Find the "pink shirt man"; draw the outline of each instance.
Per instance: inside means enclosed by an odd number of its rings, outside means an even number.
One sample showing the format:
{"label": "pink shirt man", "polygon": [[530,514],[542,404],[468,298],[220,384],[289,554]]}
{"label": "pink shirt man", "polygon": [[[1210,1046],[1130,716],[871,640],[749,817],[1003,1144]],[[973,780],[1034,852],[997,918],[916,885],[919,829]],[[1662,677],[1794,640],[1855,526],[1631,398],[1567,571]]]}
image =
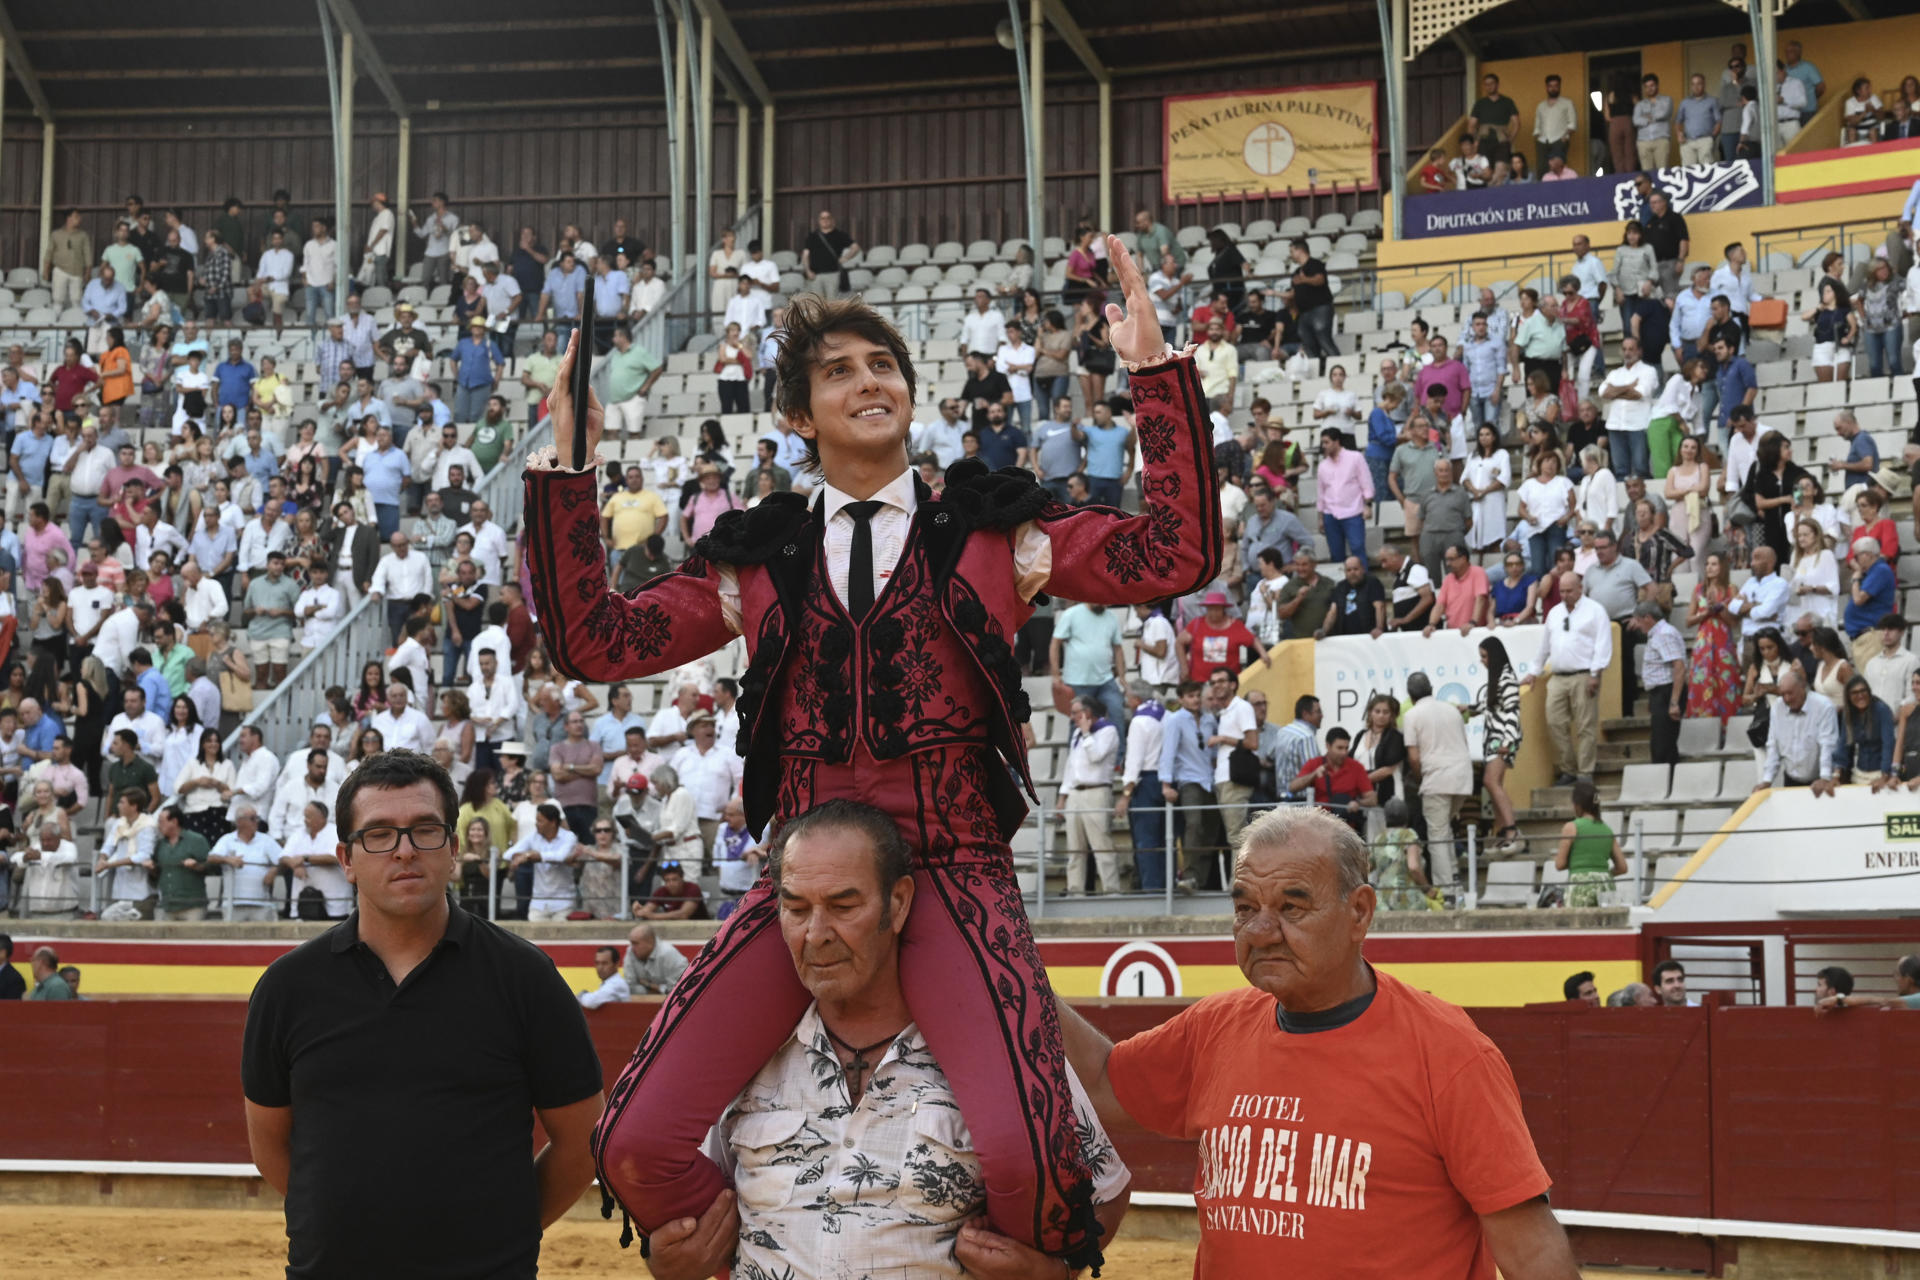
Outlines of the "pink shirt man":
{"label": "pink shirt man", "polygon": [[49,574],[47,559],[49,551],[60,550],[65,553],[69,568],[75,563],[73,549],[66,530],[50,520],[40,529],[36,531],[30,518],[20,529],[23,556],[22,571],[23,585],[28,592],[36,592]]}
{"label": "pink shirt man", "polygon": [[1484,570],[1475,565],[1469,567],[1465,575],[1457,575],[1451,572],[1443,573],[1436,594],[1436,602],[1444,627],[1455,628],[1467,626],[1474,621],[1477,601],[1490,595],[1489,583]]}
{"label": "pink shirt man", "polygon": [[1345,519],[1362,514],[1375,497],[1371,474],[1361,451],[1343,447],[1337,456],[1324,456],[1318,465],[1316,507],[1322,514],[1338,519]]}

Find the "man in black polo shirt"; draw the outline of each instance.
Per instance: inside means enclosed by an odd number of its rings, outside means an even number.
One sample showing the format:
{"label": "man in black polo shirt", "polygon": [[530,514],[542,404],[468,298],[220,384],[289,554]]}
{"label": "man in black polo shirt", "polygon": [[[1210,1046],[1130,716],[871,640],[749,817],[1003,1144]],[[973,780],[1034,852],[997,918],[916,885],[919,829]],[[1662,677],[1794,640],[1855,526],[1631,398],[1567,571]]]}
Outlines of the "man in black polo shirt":
{"label": "man in black polo shirt", "polygon": [[1670,301],[1678,296],[1680,289],[1679,270],[1690,252],[1690,235],[1684,216],[1672,208],[1670,199],[1666,193],[1656,188],[1648,195],[1649,213],[1643,226],[1644,242],[1654,250],[1662,295]]}
{"label": "man in black polo shirt", "polygon": [[1334,314],[1333,297],[1324,263],[1312,257],[1305,241],[1297,239],[1291,242],[1289,253],[1294,266],[1292,278],[1292,306],[1299,314],[1299,330],[1303,353],[1320,361],[1320,373],[1324,377],[1326,360],[1339,354],[1333,332]]}
{"label": "man in black polo shirt", "polygon": [[[595,1176],[588,1137],[603,1108],[601,1069],[579,1005],[549,959],[539,949],[450,903],[457,801],[449,775],[427,756],[399,749],[371,757],[342,784],[337,800],[340,862],[359,895],[355,915],[273,963],[254,988],[241,1064],[250,1149],[265,1179],[286,1196],[289,1278],[531,1277],[536,1275],[541,1232],[575,1202]],[[530,1162],[535,1112],[551,1139]]]}

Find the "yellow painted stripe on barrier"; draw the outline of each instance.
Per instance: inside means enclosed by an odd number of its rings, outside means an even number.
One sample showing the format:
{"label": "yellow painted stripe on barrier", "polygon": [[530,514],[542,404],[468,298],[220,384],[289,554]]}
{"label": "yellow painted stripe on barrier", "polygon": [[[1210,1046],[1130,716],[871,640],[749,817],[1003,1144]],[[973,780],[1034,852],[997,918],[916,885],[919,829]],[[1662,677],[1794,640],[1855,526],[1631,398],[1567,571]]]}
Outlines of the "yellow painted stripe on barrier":
{"label": "yellow painted stripe on barrier", "polygon": [[[1460,963],[1428,962],[1377,965],[1380,969],[1420,989],[1463,1007],[1515,1006],[1557,1000],[1567,975],[1585,969],[1592,970],[1602,994],[1643,979],[1638,962],[1616,960],[1596,961],[1558,960]],[[1192,998],[1242,988],[1246,982],[1238,967],[1185,965],[1180,968],[1182,995]],[[1091,966],[1062,966],[1049,969],[1049,978],[1058,994],[1073,998],[1099,998],[1102,969]]]}
{"label": "yellow painted stripe on barrier", "polygon": [[1719,830],[1702,845],[1674,875],[1672,879],[1659,887],[1647,905],[1656,911],[1667,902],[1684,882],[1690,878],[1718,849],[1729,835],[1738,829],[1766,798],[1768,793],[1754,793],[1729,817]]}
{"label": "yellow painted stripe on barrier", "polygon": [[[1639,966],[1633,961],[1552,961],[1387,963],[1378,966],[1407,982],[1458,1005],[1474,1007],[1510,1006],[1554,1000],[1567,974],[1590,968],[1603,992],[1640,979]],[[111,964],[89,964],[83,967],[83,991],[92,996],[248,996],[263,970],[251,966]],[[1238,989],[1245,985],[1244,975],[1234,965],[1184,965],[1179,972],[1184,996],[1197,997]],[[1048,970],[1053,986],[1062,995],[1075,998],[1100,998],[1103,969],[1099,966],[1057,966]],[[600,984],[592,968],[563,966],[558,970],[572,991],[591,990]]]}

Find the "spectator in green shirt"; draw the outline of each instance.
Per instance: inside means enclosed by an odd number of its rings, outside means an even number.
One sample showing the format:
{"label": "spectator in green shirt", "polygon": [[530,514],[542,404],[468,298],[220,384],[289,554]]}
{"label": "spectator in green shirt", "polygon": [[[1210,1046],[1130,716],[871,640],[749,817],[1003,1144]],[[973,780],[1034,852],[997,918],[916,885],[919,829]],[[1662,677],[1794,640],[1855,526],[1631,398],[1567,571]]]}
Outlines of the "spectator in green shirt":
{"label": "spectator in green shirt", "polygon": [[[483,475],[492,471],[513,441],[513,428],[507,413],[507,403],[504,397],[496,394],[489,398],[482,417],[475,423],[467,445],[481,466]],[[477,485],[481,477],[468,477]]]}
{"label": "spectator in green shirt", "polygon": [[24,998],[31,1001],[75,1000],[76,996],[65,979],[60,976],[58,956],[51,947],[42,946],[35,951],[31,959],[31,971],[36,983]]}
{"label": "spectator in green shirt", "polygon": [[528,423],[530,427],[537,424],[542,411],[545,398],[554,385],[558,369],[557,334],[549,329],[542,337],[538,351],[523,362],[520,382],[527,390]]}
{"label": "spectator in green shirt", "polygon": [[153,850],[154,863],[158,871],[158,898],[154,917],[156,921],[202,921],[206,918],[208,902],[205,877],[212,868],[207,859],[211,847],[203,835],[182,825],[180,811],[171,803],[159,810],[158,839]]}
{"label": "spectator in green shirt", "polygon": [[147,797],[142,807],[143,811],[150,811],[159,805],[158,776],[154,765],[141,756],[138,736],[131,729],[122,729],[115,732],[108,745],[111,760],[106,769],[107,794],[117,797],[129,790]]}
{"label": "spectator in green shirt", "polygon": [[1172,254],[1176,266],[1185,266],[1188,260],[1187,251],[1179,243],[1174,233],[1164,224],[1157,221],[1149,210],[1143,208],[1136,211],[1133,223],[1139,251],[1146,266],[1143,270],[1151,270],[1161,263],[1163,251]]}
{"label": "spectator in green shirt", "polygon": [[155,667],[166,682],[171,696],[177,698],[185,694],[191,683],[187,673],[187,665],[195,656],[193,650],[181,641],[177,630],[172,623],[162,620],[156,622],[154,628],[154,643],[151,647]]}
{"label": "spectator in green shirt", "polygon": [[244,598],[244,614],[249,640],[249,656],[264,683],[256,682],[258,687],[274,688],[284,679],[289,665],[296,607],[301,590],[300,585],[285,573],[285,556],[279,552],[269,552],[266,575],[254,577],[247,587]]}
{"label": "spectator in green shirt", "polygon": [[633,343],[627,325],[621,324],[613,330],[613,349],[603,358],[607,371],[606,433],[609,439],[617,431],[621,439],[642,436],[645,398],[660,375],[663,365],[649,350]]}
{"label": "spectator in green shirt", "polygon": [[1520,116],[1515,100],[1500,93],[1498,75],[1487,74],[1481,78],[1482,96],[1473,105],[1470,113],[1475,125],[1480,151],[1492,163],[1496,164],[1509,159]]}

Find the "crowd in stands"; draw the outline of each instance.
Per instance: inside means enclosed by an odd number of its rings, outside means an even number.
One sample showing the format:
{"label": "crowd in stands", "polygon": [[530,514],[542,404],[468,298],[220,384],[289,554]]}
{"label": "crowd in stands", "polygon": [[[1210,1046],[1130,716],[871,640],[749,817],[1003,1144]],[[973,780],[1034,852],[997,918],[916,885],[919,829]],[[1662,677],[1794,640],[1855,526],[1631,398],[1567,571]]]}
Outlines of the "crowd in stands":
{"label": "crowd in stands", "polygon": [[[1434,148],[1416,173],[1416,192],[1426,194],[1572,179],[1594,173],[1622,174],[1760,158],[1762,143],[1758,81],[1744,44],[1735,43],[1715,84],[1700,72],[1689,75],[1683,88],[1664,86],[1656,73],[1612,77],[1597,97],[1604,109],[1563,96],[1561,75],[1547,74],[1531,120],[1531,148],[1521,134],[1528,128],[1514,99],[1502,93],[1498,75],[1485,74],[1453,156]],[[1920,136],[1920,78],[1909,75],[1883,98],[1865,76],[1854,79],[1842,109],[1841,146],[1863,146]],[[1774,72],[1776,147],[1785,148],[1829,98],[1829,85],[1795,40],[1784,41]],[[1589,139],[1588,157],[1570,156],[1584,113]]]}

